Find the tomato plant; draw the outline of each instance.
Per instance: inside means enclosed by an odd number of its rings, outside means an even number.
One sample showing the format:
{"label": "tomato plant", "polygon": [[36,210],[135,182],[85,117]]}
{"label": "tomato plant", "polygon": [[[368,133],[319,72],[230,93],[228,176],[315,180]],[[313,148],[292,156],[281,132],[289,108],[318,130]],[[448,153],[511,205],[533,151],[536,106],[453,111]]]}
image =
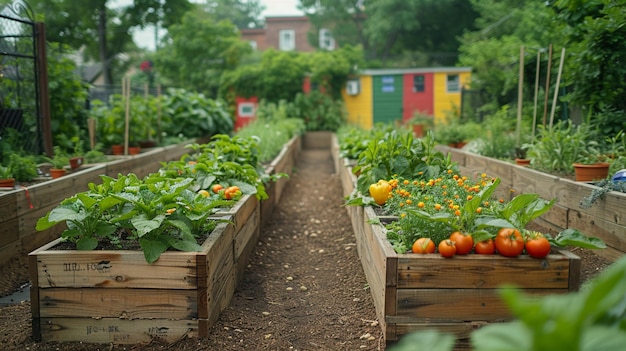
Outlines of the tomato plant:
{"label": "tomato plant", "polygon": [[474,249],[476,254],[494,254],[495,252],[495,244],[493,240],[491,239],[481,241],[477,242]]}
{"label": "tomato plant", "polygon": [[412,246],[412,252],[415,253],[421,254],[430,253],[434,253],[435,251],[435,243],[429,238],[420,238],[416,240]]}
{"label": "tomato plant", "polygon": [[528,232],[526,236],[525,248],[527,253],[532,257],[537,258],[543,258],[547,256],[551,251],[551,247],[550,243],[541,233],[535,232]]}
{"label": "tomato plant", "polygon": [[454,242],[448,239],[441,241],[438,246],[439,254],[443,257],[449,258],[453,257],[456,253],[456,247]]}
{"label": "tomato plant", "polygon": [[211,188],[211,190],[215,193],[219,193],[220,189],[221,190],[225,188],[220,184],[214,184]]}
{"label": "tomato plant", "polygon": [[496,236],[495,243],[496,250],[503,256],[508,257],[517,257],[523,252],[524,248],[524,241],[522,235],[518,229],[512,228],[503,228],[498,231]]}
{"label": "tomato plant", "polygon": [[229,200],[236,199],[242,195],[242,193],[239,187],[237,186],[230,186],[224,190],[223,195],[226,200]]}
{"label": "tomato plant", "polygon": [[369,190],[370,195],[378,205],[384,205],[386,202],[392,190],[391,184],[385,180],[379,180],[378,182],[370,185]]}
{"label": "tomato plant", "polygon": [[474,245],[473,239],[471,235],[457,231],[456,231],[451,234],[449,239],[455,243],[456,250],[456,254],[465,255],[470,253]]}

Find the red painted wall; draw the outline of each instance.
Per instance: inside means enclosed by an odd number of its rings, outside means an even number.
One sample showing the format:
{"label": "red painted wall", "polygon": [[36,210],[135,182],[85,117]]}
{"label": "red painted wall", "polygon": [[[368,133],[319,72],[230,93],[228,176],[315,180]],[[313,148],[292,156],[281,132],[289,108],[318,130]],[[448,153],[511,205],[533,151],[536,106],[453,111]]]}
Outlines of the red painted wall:
{"label": "red painted wall", "polygon": [[[255,95],[248,98],[240,97],[239,96],[235,98],[236,104],[236,110],[235,131],[238,130],[256,119],[256,109],[258,106],[258,99]],[[246,112],[252,112],[252,114],[240,114],[245,111]],[[243,103],[247,108],[240,108]],[[252,108],[252,111],[249,110]]]}
{"label": "red painted wall", "polygon": [[[433,115],[434,113],[434,80],[433,73],[420,73],[418,74],[405,74],[403,78],[403,121],[406,121],[410,119],[415,111],[419,111],[424,114]],[[414,92],[414,76],[419,75],[424,76],[424,92]]]}

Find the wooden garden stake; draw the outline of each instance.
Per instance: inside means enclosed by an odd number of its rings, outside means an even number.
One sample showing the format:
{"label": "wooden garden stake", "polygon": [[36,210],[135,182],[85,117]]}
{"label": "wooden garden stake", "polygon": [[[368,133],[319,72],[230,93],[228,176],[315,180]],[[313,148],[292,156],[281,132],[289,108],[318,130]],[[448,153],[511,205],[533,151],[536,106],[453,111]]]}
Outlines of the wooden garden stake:
{"label": "wooden garden stake", "polygon": [[519,68],[518,91],[518,98],[517,117],[516,148],[520,146],[521,133],[522,115],[523,93],[523,86],[524,64],[524,46],[520,46],[520,63]]}
{"label": "wooden garden stake", "polygon": [[551,73],[552,55],[553,49],[552,44],[549,45],[548,54],[548,61],[546,77],[545,92],[544,101],[543,122],[543,126],[545,126],[547,121],[547,112],[548,102],[549,90]]}
{"label": "wooden garden stake", "polygon": [[555,88],[555,92],[554,93],[552,106],[551,110],[549,127],[552,128],[555,111],[557,101],[560,82],[562,72],[564,63],[565,53],[565,48],[562,48],[560,61]]}
{"label": "wooden garden stake", "polygon": [[537,53],[536,74],[535,85],[534,96],[533,119],[531,128],[531,141],[533,141],[534,140],[537,115],[538,95],[539,80],[540,70],[541,49],[539,49]]}
{"label": "wooden garden stake", "polygon": [[129,138],[129,134],[130,112],[130,78],[125,78],[126,84],[125,99],[125,121],[124,150],[124,154],[128,156]]}

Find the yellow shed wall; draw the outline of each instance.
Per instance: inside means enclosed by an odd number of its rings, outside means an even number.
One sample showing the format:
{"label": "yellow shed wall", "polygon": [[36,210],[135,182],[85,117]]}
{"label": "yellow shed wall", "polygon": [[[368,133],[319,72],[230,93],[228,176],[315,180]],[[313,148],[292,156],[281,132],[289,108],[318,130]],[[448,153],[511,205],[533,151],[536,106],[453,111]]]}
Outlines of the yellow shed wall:
{"label": "yellow shed wall", "polygon": [[[459,116],[461,104],[461,92],[448,93],[446,90],[447,78],[448,73],[444,72],[440,73],[436,73],[434,77],[434,114],[436,123],[445,123],[447,113],[452,113],[457,116]],[[459,75],[461,87],[465,87],[469,84],[470,76],[470,72],[458,72]]]}
{"label": "yellow shed wall", "polygon": [[357,125],[364,129],[371,129],[373,126],[373,105],[372,82],[372,76],[359,76],[360,82],[360,92],[356,95],[347,95],[344,88],[342,92],[343,98],[348,114],[348,123],[352,125]]}

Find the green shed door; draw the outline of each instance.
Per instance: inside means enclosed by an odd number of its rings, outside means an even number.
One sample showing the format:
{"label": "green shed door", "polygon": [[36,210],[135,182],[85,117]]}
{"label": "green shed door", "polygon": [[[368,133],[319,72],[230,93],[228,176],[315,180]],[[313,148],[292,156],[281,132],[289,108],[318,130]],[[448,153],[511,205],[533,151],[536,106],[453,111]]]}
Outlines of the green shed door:
{"label": "green shed door", "polygon": [[373,123],[392,123],[397,120],[402,121],[403,94],[402,90],[403,86],[403,75],[381,75],[379,76],[373,76]]}

